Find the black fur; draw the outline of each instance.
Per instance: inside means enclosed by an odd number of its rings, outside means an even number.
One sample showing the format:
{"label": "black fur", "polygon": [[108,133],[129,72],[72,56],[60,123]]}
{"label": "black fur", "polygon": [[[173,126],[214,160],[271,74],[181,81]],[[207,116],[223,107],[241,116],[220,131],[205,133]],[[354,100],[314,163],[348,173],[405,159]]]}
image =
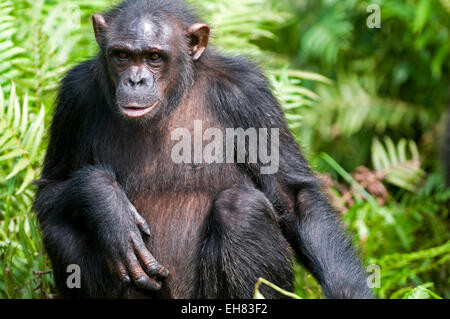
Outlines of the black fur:
{"label": "black fur", "polygon": [[[286,289],[292,289],[292,251],[308,267],[320,282],[328,298],[371,298],[361,265],[342,230],[335,214],[322,193],[320,184],[304,159],[284,120],[280,107],[261,72],[244,58],[231,58],[207,49],[199,61],[179,60],[178,70],[186,70],[167,100],[165,114],[147,125],[127,121],[115,114],[115,103],[102,53],[98,57],[73,68],[62,82],[50,134],[50,141],[34,205],[43,233],[44,243],[52,262],[57,286],[63,297],[154,297],[251,298],[256,278],[263,277]],[[170,161],[168,139],[169,123],[188,121],[202,116],[222,128],[279,128],[280,160],[278,173],[266,176],[260,173],[261,164],[232,164],[176,165]],[[159,291],[149,292],[124,282],[108,266],[121,256],[116,250],[130,233],[140,233],[128,217],[134,206],[147,221],[151,236],[141,235],[148,249],[162,265],[167,267],[171,273]],[[128,0],[105,15],[107,21],[124,20],[144,11],[157,16],[163,12],[172,14],[185,28],[199,19],[180,1]],[[82,269],[82,289],[68,289],[66,285],[66,266],[77,263]],[[280,297],[274,291],[264,288],[263,293],[268,297]],[[198,100],[198,106],[189,108],[185,100]],[[187,115],[176,113],[185,109],[189,111]]]}

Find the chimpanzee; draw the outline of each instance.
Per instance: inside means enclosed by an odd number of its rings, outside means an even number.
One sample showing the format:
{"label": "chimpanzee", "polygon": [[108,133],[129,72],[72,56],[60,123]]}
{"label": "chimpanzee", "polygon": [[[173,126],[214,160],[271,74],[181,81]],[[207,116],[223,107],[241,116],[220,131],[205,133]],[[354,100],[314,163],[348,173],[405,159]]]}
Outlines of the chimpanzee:
{"label": "chimpanzee", "polygon": [[[57,287],[63,297],[92,298],[100,297],[115,298],[251,298],[257,277],[262,277],[285,289],[293,289],[293,252],[318,279],[328,298],[371,298],[362,267],[322,191],[318,180],[308,166],[287,126],[279,105],[260,70],[244,58],[225,56],[207,47],[210,29],[196,17],[191,8],[179,0],[127,0],[103,15],[93,14],[95,36],[100,48],[98,56],[75,67],[62,81],[50,133],[50,140],[34,205],[42,231],[44,244],[52,263]],[[198,122],[202,124],[201,135],[211,128],[222,130],[240,129],[245,132],[244,144],[236,134],[231,141],[232,161],[220,161],[219,147],[215,151],[216,161],[175,161],[173,155],[181,137],[173,139],[173,132],[180,128],[195,135]],[[67,286],[67,266],[77,264],[81,272],[81,286],[73,288]],[[263,172],[268,153],[260,152],[263,146],[276,145],[271,150],[277,170]],[[255,144],[250,133],[252,128],[260,132],[255,161]],[[271,289],[262,290],[263,295],[274,298],[280,296]],[[245,148],[244,160],[236,159],[236,153]],[[200,137],[201,147],[209,140]]]}

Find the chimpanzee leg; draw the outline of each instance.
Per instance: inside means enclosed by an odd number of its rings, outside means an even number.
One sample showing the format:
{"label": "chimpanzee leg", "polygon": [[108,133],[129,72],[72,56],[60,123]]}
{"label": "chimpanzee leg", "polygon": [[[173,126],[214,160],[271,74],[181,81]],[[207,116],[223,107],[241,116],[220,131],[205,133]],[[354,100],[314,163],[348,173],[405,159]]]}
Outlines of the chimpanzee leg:
{"label": "chimpanzee leg", "polygon": [[[199,266],[198,297],[203,298],[252,298],[255,284],[258,278],[262,277],[282,288],[288,290],[292,290],[293,273],[292,268],[292,253],[289,245],[280,231],[272,205],[262,192],[255,189],[240,186],[224,190],[216,197],[211,211],[205,223],[200,246]],[[267,298],[278,298],[283,296],[270,288],[263,285],[260,292]]]}

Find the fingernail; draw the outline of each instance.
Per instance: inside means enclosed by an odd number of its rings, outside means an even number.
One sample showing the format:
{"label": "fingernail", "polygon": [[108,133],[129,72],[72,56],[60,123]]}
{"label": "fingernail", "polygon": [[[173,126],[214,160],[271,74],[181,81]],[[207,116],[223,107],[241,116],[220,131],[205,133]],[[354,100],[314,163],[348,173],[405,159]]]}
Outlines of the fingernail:
{"label": "fingernail", "polygon": [[131,278],[127,275],[126,275],[122,277],[122,281],[125,283],[127,283],[127,284],[131,282]]}
{"label": "fingernail", "polygon": [[144,230],[143,230],[145,234],[149,235],[150,237],[150,231],[149,227],[146,223],[144,224],[143,225]]}
{"label": "fingernail", "polygon": [[167,268],[162,268],[161,273],[162,276],[167,277],[169,274],[169,272]]}

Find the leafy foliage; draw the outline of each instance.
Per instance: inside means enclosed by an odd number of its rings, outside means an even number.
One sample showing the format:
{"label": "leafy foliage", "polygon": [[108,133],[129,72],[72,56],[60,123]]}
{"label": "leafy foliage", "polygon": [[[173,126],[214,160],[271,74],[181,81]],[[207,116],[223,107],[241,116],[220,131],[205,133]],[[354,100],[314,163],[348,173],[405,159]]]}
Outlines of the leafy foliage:
{"label": "leafy foliage", "polygon": [[[388,136],[385,140],[385,146],[377,139],[374,140],[371,151],[372,155],[372,163],[375,169],[382,172],[385,177],[386,181],[401,188],[414,191],[418,188],[425,173],[420,167],[421,163],[420,162],[419,153],[415,142],[411,140],[408,143],[404,138],[399,141],[398,145],[394,145],[393,141]],[[411,154],[411,159],[407,158],[407,146]]]}
{"label": "leafy foliage", "polygon": [[26,94],[23,99],[21,105],[13,82],[8,103],[5,103],[3,92],[0,88],[0,165],[2,173],[0,177],[0,260],[0,297],[27,297],[40,296],[36,289],[45,294],[49,292],[51,278],[47,275],[34,276],[29,270],[46,269],[46,259],[42,249],[36,223],[30,212],[33,196],[30,184],[36,178],[42,157],[43,151],[41,143],[44,131],[44,107],[37,113],[30,112]]}

